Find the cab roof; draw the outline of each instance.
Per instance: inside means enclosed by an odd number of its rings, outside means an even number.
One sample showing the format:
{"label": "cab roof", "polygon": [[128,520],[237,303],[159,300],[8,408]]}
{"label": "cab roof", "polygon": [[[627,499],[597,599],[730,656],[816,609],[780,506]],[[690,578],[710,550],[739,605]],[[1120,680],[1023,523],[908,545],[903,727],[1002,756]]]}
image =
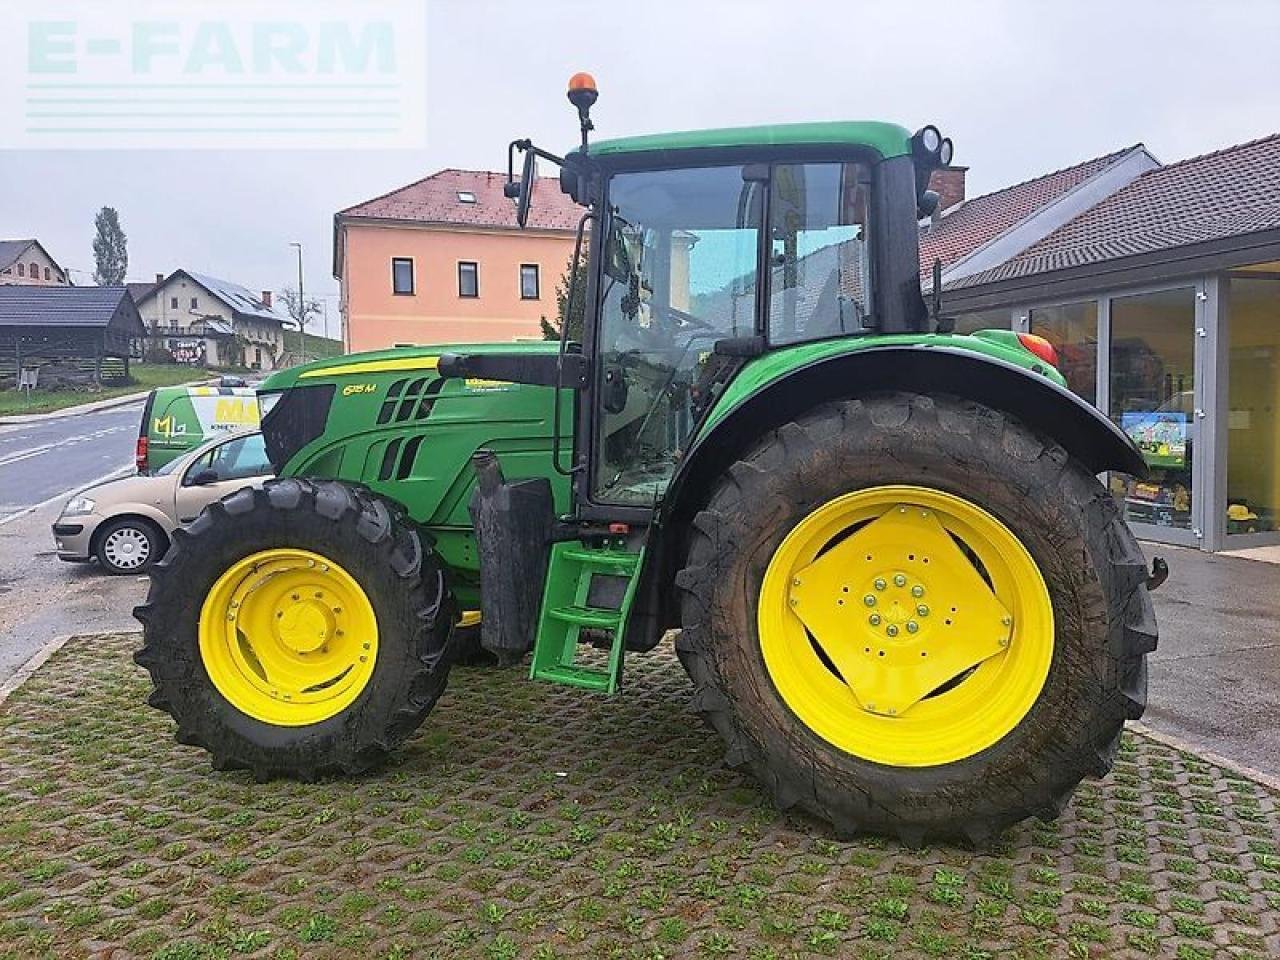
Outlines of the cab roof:
{"label": "cab roof", "polygon": [[867,147],[886,158],[910,153],[911,132],[896,124],[874,121],[826,121],[723,128],[642,135],[594,142],[589,147],[590,156],[598,158],[619,158],[630,154],[741,147]]}

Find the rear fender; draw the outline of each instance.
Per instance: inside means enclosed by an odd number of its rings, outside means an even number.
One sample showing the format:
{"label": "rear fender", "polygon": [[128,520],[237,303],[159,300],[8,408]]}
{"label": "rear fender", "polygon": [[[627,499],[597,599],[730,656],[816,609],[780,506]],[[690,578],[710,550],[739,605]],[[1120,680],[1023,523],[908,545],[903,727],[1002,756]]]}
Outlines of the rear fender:
{"label": "rear fender", "polygon": [[660,507],[642,571],[628,639],[628,648],[645,650],[657,643],[662,631],[678,625],[679,613],[672,582],[684,559],[693,517],[704,506],[720,476],[764,434],[823,403],[889,390],[946,394],[967,398],[999,410],[1056,441],[1093,473],[1113,470],[1141,477],[1148,475],[1147,463],[1129,437],[1097,409],[1063,387],[1027,369],[999,358],[955,347],[900,344],[860,349],[800,365],[764,384],[723,415],[713,415],[680,464]]}

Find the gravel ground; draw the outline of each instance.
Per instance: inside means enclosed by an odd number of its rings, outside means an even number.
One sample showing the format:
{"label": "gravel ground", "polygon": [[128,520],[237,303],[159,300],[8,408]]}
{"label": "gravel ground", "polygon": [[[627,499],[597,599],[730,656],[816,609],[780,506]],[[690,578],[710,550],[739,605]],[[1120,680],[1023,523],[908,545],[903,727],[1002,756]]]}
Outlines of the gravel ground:
{"label": "gravel ground", "polygon": [[57,559],[50,527],[63,506],[59,501],[0,526],[0,684],[7,679],[48,641],[67,634],[138,629],[131,609],[145,598],[148,579],[145,575],[116,577],[104,574],[97,564],[70,564]]}
{"label": "gravel ground", "polygon": [[173,743],[169,718],[143,706],[149,683],[130,659],[136,634],[75,638],[0,708],[0,957],[136,957],[169,960],[227,957],[717,957],[1235,957],[1280,956],[1280,799],[1258,784],[1137,735],[1127,736],[1116,769],[1105,782],[1086,784],[1058,822],[1023,824],[986,851],[934,846],[916,852],[876,838],[839,843],[823,826],[775,813],[750,781],[721,767],[719,742],[686,712],[688,682],[669,654],[634,658],[626,693],[612,700],[527,682],[520,671],[458,669],[443,703],[388,770],[350,782],[253,784],[245,775],[213,773],[202,753]]}

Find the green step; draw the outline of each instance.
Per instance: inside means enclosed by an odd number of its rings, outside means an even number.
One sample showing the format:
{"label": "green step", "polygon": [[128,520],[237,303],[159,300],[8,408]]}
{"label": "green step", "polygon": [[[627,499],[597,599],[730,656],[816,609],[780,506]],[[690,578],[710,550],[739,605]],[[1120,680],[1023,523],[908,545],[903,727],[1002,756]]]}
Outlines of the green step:
{"label": "green step", "polygon": [[621,615],[616,611],[571,606],[551,608],[548,612],[548,616],[553,619],[582,627],[604,629],[608,630],[619,627],[621,623]]}
{"label": "green step", "polygon": [[[633,598],[641,564],[642,553],[630,553],[615,547],[600,549],[589,547],[579,542],[563,542],[552,546],[530,675],[532,679],[557,683],[610,694],[617,690],[622,668],[625,624]],[[592,575],[625,576],[628,581],[619,611],[588,606]],[[577,661],[583,630],[601,631],[609,635],[607,665],[602,667],[587,666]]]}
{"label": "green step", "polygon": [[554,682],[605,693],[612,693],[616,688],[611,682],[611,676],[606,672],[571,666],[552,666],[544,669],[537,674],[536,678],[545,682]]}
{"label": "green step", "polygon": [[629,573],[635,571],[639,558],[639,554],[624,554],[613,551],[578,549],[570,547],[564,551],[563,559],[567,561],[573,561],[599,567],[614,567]]}

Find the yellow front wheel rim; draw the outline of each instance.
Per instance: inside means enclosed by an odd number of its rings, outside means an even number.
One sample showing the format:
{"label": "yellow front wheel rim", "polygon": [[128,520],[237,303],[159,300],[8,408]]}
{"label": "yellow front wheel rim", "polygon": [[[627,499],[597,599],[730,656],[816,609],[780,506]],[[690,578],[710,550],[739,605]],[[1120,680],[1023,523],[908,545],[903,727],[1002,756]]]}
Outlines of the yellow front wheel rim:
{"label": "yellow front wheel rim", "polygon": [[760,593],[757,622],[765,668],[782,700],[808,729],[844,752],[880,764],[908,767],[934,766],[962,760],[998,743],[1024,719],[1045,686],[1054,649],[1054,619],[1048,588],[1037,564],[1020,540],[999,520],[968,500],[926,487],[899,485],[870,488],[834,498],[802,519],[783,540],[768,565]]}
{"label": "yellow front wheel rim", "polygon": [[282,726],[299,726],[321,722],[346,710],[367,686],[378,655],[378,627],[372,604],[358,582],[342,567],[320,554],[298,549],[273,549],[250,554],[227,569],[210,590],[201,609],[198,643],[204,667],[213,685],[234,708],[262,722]]}

